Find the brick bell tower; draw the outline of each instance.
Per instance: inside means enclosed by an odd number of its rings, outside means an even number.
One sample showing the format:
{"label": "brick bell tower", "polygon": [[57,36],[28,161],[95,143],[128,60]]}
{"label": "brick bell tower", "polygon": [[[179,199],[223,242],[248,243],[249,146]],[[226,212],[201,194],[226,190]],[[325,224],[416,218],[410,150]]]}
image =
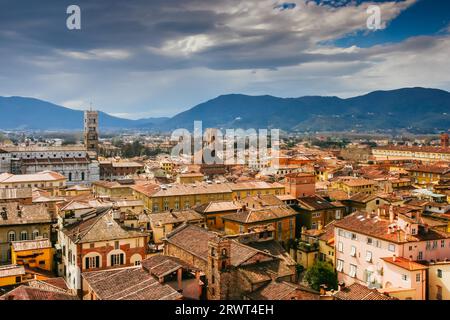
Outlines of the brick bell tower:
{"label": "brick bell tower", "polygon": [[208,283],[207,290],[207,296],[208,300],[224,300],[229,299],[230,295],[231,280],[232,280],[230,271],[231,263],[230,252],[231,254],[231,240],[227,238],[218,237],[208,242],[208,255],[207,278]]}
{"label": "brick bell tower", "polygon": [[98,112],[91,109],[84,111],[84,143],[87,151],[93,151],[98,152],[98,141],[99,137],[98,122]]}

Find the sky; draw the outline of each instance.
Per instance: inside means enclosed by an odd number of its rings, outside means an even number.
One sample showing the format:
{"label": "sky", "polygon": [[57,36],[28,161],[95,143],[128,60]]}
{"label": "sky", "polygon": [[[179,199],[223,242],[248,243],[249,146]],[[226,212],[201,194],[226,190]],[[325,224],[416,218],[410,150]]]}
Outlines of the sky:
{"label": "sky", "polygon": [[[92,102],[93,107],[117,116],[133,119],[149,117],[171,116],[222,94],[239,93],[253,95],[272,95],[282,97],[297,97],[307,95],[350,97],[374,91],[419,86],[450,90],[450,0],[381,0],[377,1],[351,0],[289,0],[285,2],[273,0],[67,0],[0,0],[0,96],[22,96],[38,98],[74,109],[87,109]],[[81,30],[69,30],[66,25],[67,7],[74,4],[81,8]],[[380,29],[372,30],[367,27],[367,7],[377,5],[380,10],[381,20]]]}

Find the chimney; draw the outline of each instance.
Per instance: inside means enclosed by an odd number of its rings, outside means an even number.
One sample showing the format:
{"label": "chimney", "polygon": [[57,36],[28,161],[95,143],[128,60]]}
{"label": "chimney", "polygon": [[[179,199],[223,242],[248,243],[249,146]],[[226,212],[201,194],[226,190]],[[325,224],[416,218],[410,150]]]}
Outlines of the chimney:
{"label": "chimney", "polygon": [[395,262],[396,262],[396,255],[394,254],[392,258],[392,261]]}
{"label": "chimney", "polygon": [[342,291],[345,287],[345,282],[342,282],[342,281],[338,283],[338,291]]}

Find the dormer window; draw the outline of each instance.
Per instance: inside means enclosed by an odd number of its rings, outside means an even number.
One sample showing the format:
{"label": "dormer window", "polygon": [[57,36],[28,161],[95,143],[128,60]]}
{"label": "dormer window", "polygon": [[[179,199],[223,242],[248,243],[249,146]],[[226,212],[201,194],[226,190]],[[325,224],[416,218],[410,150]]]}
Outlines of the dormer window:
{"label": "dormer window", "polygon": [[225,257],[227,256],[227,250],[226,249],[222,249],[222,256]]}

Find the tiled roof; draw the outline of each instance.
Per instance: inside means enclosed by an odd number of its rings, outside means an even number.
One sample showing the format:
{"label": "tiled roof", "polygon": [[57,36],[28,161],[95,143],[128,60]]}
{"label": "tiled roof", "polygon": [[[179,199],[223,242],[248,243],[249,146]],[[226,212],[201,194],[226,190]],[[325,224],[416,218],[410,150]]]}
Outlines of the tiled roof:
{"label": "tiled roof", "polygon": [[315,195],[313,196],[303,197],[298,199],[298,203],[299,205],[302,209],[311,210],[322,210],[333,209],[336,207],[320,196]]}
{"label": "tiled roof", "polygon": [[313,291],[313,290],[301,288],[301,287],[295,284],[283,281],[271,281],[266,285],[259,289],[246,296],[252,300],[319,300],[320,298],[319,293]]}
{"label": "tiled roof", "polygon": [[9,183],[23,183],[41,181],[54,181],[66,179],[64,175],[51,171],[44,171],[38,173],[30,174],[26,174],[14,175],[7,173],[0,174],[0,183],[6,184]]}
{"label": "tiled roof", "polygon": [[195,221],[204,219],[203,215],[193,210],[185,210],[181,211],[168,212],[158,213],[153,213],[148,215],[148,219],[153,225],[158,226],[162,226],[166,224],[171,224],[187,222]]}
{"label": "tiled roof", "polygon": [[402,257],[395,257],[395,261],[393,257],[386,257],[381,259],[388,263],[395,265],[399,267],[410,271],[414,271],[426,269],[429,268],[426,266],[421,264]]}
{"label": "tiled roof", "polygon": [[187,269],[191,271],[193,270],[197,270],[195,267],[190,265],[175,257],[168,256],[160,254],[149,257],[141,262],[142,267],[151,274],[157,277],[164,276],[172,272],[181,268]]}
{"label": "tiled roof", "polygon": [[56,290],[51,290],[31,287],[26,285],[21,285],[4,295],[0,297],[0,300],[79,300],[77,296],[61,292]]}
{"label": "tiled roof", "polygon": [[132,267],[90,272],[86,272],[81,275],[100,300],[174,300],[181,299],[183,296],[174,289],[167,285],[162,284],[140,266]]}
{"label": "tiled roof", "polygon": [[45,204],[20,205],[20,204],[15,202],[6,203],[0,204],[0,226],[11,225],[33,224],[46,223],[51,223],[52,219],[50,214]]}
{"label": "tiled roof", "polygon": [[236,211],[241,208],[241,206],[238,202],[234,201],[211,201],[211,202],[199,205],[194,208],[195,211],[202,213],[211,213],[229,211]]}
{"label": "tiled roof", "polygon": [[106,241],[130,238],[143,237],[147,234],[131,229],[123,228],[118,222],[113,219],[111,210],[107,210],[94,217],[88,219],[79,223],[76,223],[68,226],[62,230],[74,243],[81,243],[101,241]]}
{"label": "tiled roof", "polygon": [[244,211],[240,211],[236,213],[229,214],[222,216],[222,219],[227,220],[250,224],[262,222],[266,221],[277,220],[296,216],[297,212],[288,206],[284,204],[280,206],[275,206],[265,207],[261,209],[256,209],[248,208]]}
{"label": "tiled roof", "polygon": [[340,300],[391,300],[394,299],[382,294],[375,289],[370,289],[367,287],[357,283],[354,283],[349,286],[342,289],[334,294],[335,299]]}

